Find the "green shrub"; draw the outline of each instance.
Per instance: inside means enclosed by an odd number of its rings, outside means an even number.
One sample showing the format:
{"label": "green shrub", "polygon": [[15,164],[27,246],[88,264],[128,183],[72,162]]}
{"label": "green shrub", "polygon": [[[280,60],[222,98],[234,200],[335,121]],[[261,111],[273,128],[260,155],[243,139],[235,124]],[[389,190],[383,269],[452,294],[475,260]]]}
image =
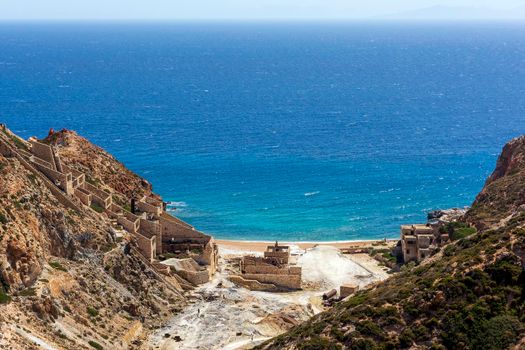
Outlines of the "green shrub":
{"label": "green shrub", "polygon": [[96,309],[92,307],[88,306],[86,309],[88,314],[93,317],[97,317],[99,315],[99,311]]}
{"label": "green shrub", "polygon": [[491,265],[486,268],[486,272],[490,275],[493,280],[500,285],[509,285],[516,284],[519,276],[522,271],[520,260],[519,262],[517,258],[505,257],[495,263]]}
{"label": "green shrub", "polygon": [[52,261],[54,262],[49,262],[49,265],[55,269],[65,272],[69,271],[57,261]]}
{"label": "green shrub", "polygon": [[30,181],[32,184],[36,184],[36,175],[32,174],[34,173],[29,173],[27,176]]}
{"label": "green shrub", "polygon": [[18,292],[19,297],[20,296],[32,296],[36,295],[36,291],[35,288],[28,288]]}
{"label": "green shrub", "polygon": [[11,301],[11,297],[7,294],[4,287],[2,286],[0,286],[0,304],[6,304],[10,302]]}
{"label": "green shrub", "polygon": [[0,213],[0,223],[5,224],[7,224],[9,221],[5,215],[6,214]]}
{"label": "green shrub", "polygon": [[91,208],[95,211],[99,213],[103,213],[105,210],[104,208],[94,203],[92,203],[91,206]]}
{"label": "green shrub", "polygon": [[306,341],[299,344],[298,349],[303,350],[319,350],[323,349],[330,350],[338,350],[343,348],[338,344],[334,343],[333,343],[329,340],[326,338],[318,336],[314,336],[314,337]]}
{"label": "green shrub", "polygon": [[361,321],[363,322],[359,322],[356,326],[356,330],[362,334],[365,335],[374,337],[379,339],[383,339],[385,337],[385,333],[384,332],[378,325],[371,321]]}
{"label": "green shrub", "polygon": [[91,341],[88,342],[89,345],[94,348],[98,350],[103,350],[103,347],[99,344],[96,342],[91,340]]}
{"label": "green shrub", "polygon": [[472,227],[471,228],[468,224],[461,222],[450,222],[452,223],[448,223],[445,227],[445,231],[449,234],[450,239],[454,241],[457,240],[465,238],[477,232],[476,228]]}
{"label": "green shrub", "polygon": [[28,151],[28,149],[24,142],[22,141],[17,137],[13,135],[9,135],[11,139],[17,148],[22,149],[26,151]]}
{"label": "green shrub", "polygon": [[367,339],[358,339],[352,343],[349,349],[354,350],[372,350],[377,349],[377,345],[374,341]]}

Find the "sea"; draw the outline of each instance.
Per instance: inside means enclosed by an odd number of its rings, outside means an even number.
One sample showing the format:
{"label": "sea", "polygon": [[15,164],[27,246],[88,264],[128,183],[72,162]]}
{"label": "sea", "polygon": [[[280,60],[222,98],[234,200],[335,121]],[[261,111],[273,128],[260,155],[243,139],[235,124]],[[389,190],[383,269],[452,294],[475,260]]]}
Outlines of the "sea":
{"label": "sea", "polygon": [[494,168],[498,154],[507,141],[525,132],[525,23],[496,23],[294,22],[206,22],[154,23],[124,22],[42,23],[4,22],[0,24],[0,121],[22,136],[45,137],[49,129],[72,129],[110,152],[132,170],[152,183],[155,191],[168,201],[174,214],[203,231],[222,239],[302,241],[330,241],[398,238],[400,224],[425,222],[428,210],[469,206]]}

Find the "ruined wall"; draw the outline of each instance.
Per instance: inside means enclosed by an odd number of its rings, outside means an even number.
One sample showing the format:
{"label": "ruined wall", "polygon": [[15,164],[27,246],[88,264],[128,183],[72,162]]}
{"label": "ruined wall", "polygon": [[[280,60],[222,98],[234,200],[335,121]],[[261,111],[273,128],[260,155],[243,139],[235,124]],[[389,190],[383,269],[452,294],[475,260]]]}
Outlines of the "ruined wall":
{"label": "ruined wall", "polygon": [[281,262],[287,264],[289,260],[289,252],[273,251],[265,251],[264,253],[264,257],[271,257],[279,259]]}
{"label": "ruined wall", "polygon": [[242,278],[250,280],[256,280],[263,283],[268,283],[273,284],[277,286],[286,288],[291,289],[301,289],[301,275],[264,274],[242,274]]}
{"label": "ruined wall", "polygon": [[37,157],[51,164],[52,170],[57,170],[54,157],[53,152],[50,146],[39,142],[37,141],[31,141],[31,152]]}
{"label": "ruined wall", "polygon": [[206,244],[211,238],[211,236],[206,235],[196,230],[189,225],[185,224],[181,224],[181,222],[170,215],[164,212],[161,216],[159,220],[160,221],[163,238],[164,241],[172,239],[176,240],[185,241],[192,240],[201,243]]}
{"label": "ruined wall", "polygon": [[37,169],[45,175],[57,185],[61,189],[68,194],[73,194],[73,190],[71,178],[71,174],[66,174],[60,173],[36,161],[37,162],[33,162],[33,163]]}
{"label": "ruined wall", "polygon": [[135,233],[134,235],[133,233],[133,238],[137,244],[138,248],[142,255],[148,259],[151,262],[156,256],[155,251],[156,253],[156,241],[154,237],[150,238],[149,239],[137,233]]}
{"label": "ruined wall", "polygon": [[255,291],[277,291],[276,285],[267,283],[262,283],[256,280],[249,280],[242,277],[240,276],[232,275],[228,277],[230,281],[231,281],[236,284],[244,287],[250,290]]}
{"label": "ruined wall", "polygon": [[120,215],[118,216],[117,217],[117,222],[124,227],[125,230],[129,232],[134,233],[138,232],[139,228],[139,221],[132,221],[128,220],[125,216]]}
{"label": "ruined wall", "polygon": [[178,270],[174,270],[176,274],[193,284],[198,285],[206,283],[209,281],[210,277],[207,270],[203,271],[198,271]]}
{"label": "ruined wall", "polygon": [[0,140],[0,150],[4,156],[9,157],[16,157],[21,164],[29,171],[43,181],[46,186],[59,202],[63,205],[67,207],[76,211],[80,211],[80,208],[61,191],[45,176],[41,173],[33,166],[22,156],[15,150],[10,146],[2,140]]}
{"label": "ruined wall", "polygon": [[153,221],[141,218],[140,220],[139,231],[146,236],[155,236],[156,238],[157,254],[161,254],[162,252],[162,233],[160,225],[161,224],[157,221]]}
{"label": "ruined wall", "polygon": [[84,189],[88,191],[92,194],[92,201],[103,208],[106,209],[110,208],[110,207],[112,203],[112,198],[110,194],[103,191],[99,189],[91,184],[87,182],[85,182],[83,186]]}
{"label": "ruined wall", "polygon": [[91,194],[87,193],[88,192],[80,188],[76,188],[74,191],[75,196],[81,201],[84,205],[89,206],[91,205],[91,201],[92,199]]}
{"label": "ruined wall", "polygon": [[137,209],[143,212],[151,213],[157,216],[161,216],[162,212],[162,207],[158,207],[148,203],[141,201],[135,203]]}
{"label": "ruined wall", "polygon": [[209,265],[209,272],[211,276],[217,271],[218,263],[218,246],[214,242],[212,237],[209,242],[205,245],[202,254],[195,260],[201,264],[205,265]]}

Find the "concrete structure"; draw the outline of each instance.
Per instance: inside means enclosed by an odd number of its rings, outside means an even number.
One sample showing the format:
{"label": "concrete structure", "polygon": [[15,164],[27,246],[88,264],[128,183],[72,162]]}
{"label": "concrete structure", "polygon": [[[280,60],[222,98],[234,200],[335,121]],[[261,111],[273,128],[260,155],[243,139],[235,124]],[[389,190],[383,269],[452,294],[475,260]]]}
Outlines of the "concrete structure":
{"label": "concrete structure", "polygon": [[280,291],[280,290],[301,289],[302,271],[301,267],[289,265],[290,250],[288,246],[279,246],[277,242],[272,246],[268,246],[266,251],[264,257],[244,256],[240,262],[240,274],[236,276],[232,276],[230,280],[238,284],[253,290]]}
{"label": "concrete structure", "polygon": [[415,261],[419,262],[431,255],[432,251],[436,249],[437,247],[435,243],[435,231],[430,225],[420,224],[414,224],[410,225],[401,225],[401,246],[404,262]]}
{"label": "concrete structure", "polygon": [[172,271],[184,279],[195,285],[203,284],[209,281],[209,277],[208,270],[204,267],[198,264],[195,260],[191,258],[181,259],[176,259],[172,258],[162,262],[163,265],[169,266],[170,270]]}
{"label": "concrete structure", "polygon": [[354,284],[345,284],[340,286],[340,299],[343,299],[353,294],[359,290],[359,286]]}
{"label": "concrete structure", "polygon": [[172,216],[164,211],[165,206],[161,199],[153,197],[135,198],[131,200],[131,213],[113,202],[110,190],[103,190],[85,180],[85,174],[62,163],[61,159],[53,147],[34,138],[30,138],[28,142],[19,139],[23,146],[16,149],[10,146],[9,137],[17,137],[1,125],[4,136],[0,137],[0,152],[4,155],[18,158],[23,165],[41,179],[62,204],[79,211],[82,205],[92,208],[100,213],[104,213],[118,229],[123,229],[129,233],[139,252],[154,267],[158,267],[159,271],[163,273],[171,270],[158,264],[157,258],[164,252],[173,254],[192,255],[186,260],[172,269],[177,275],[195,284],[206,283],[216,271],[218,263],[218,248],[211,236],[203,234],[188,224]]}

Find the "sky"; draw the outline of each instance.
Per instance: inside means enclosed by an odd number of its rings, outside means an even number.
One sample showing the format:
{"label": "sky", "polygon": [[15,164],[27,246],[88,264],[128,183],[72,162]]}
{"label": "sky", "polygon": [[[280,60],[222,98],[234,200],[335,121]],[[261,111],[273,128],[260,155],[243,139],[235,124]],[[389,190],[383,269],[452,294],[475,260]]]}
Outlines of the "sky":
{"label": "sky", "polygon": [[493,17],[498,18],[525,17],[525,0],[350,0],[0,0],[0,20],[227,20],[236,20],[271,19],[275,20],[298,19],[319,19],[323,20],[340,19],[409,18],[427,18],[437,17],[461,19]]}

